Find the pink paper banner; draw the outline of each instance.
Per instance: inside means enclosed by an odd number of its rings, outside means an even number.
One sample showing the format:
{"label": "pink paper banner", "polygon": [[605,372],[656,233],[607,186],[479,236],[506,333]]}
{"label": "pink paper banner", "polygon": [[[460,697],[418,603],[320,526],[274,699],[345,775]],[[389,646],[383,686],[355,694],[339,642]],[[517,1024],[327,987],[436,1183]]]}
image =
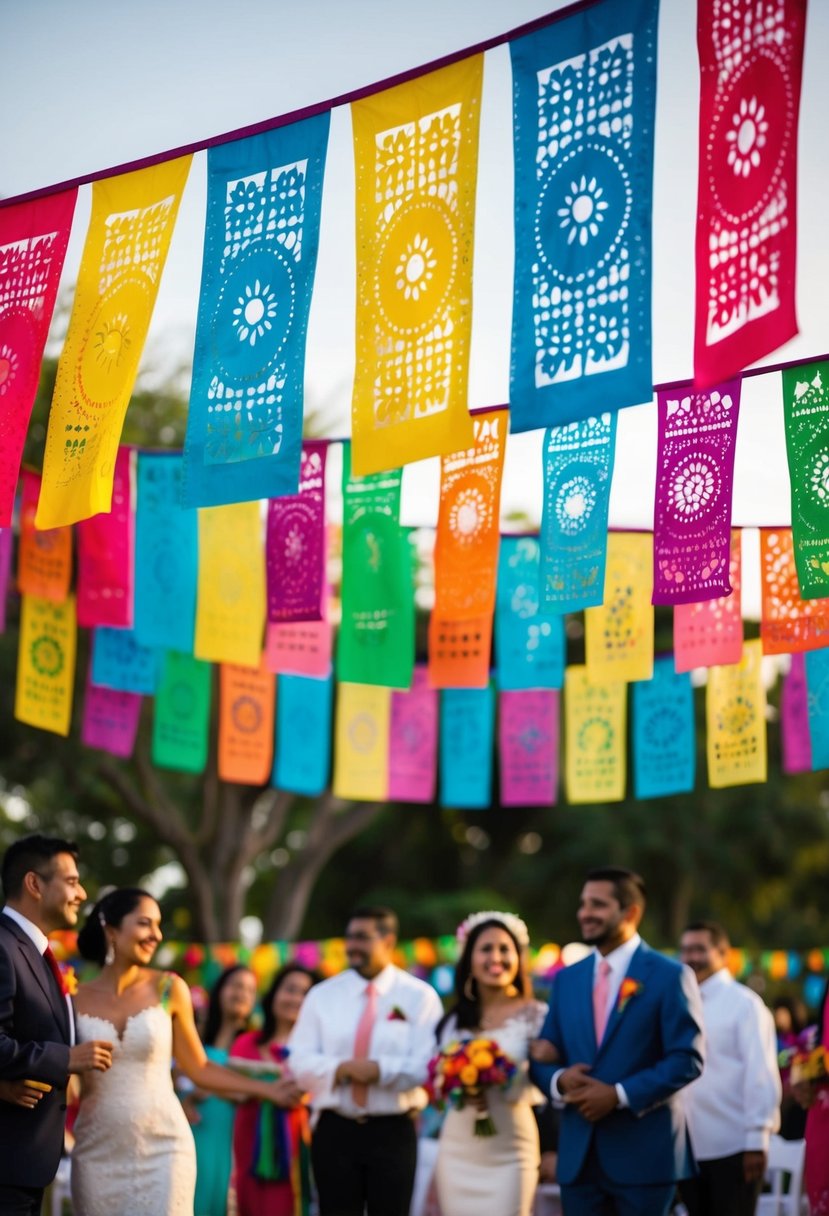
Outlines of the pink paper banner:
{"label": "pink paper banner", "polygon": [[696,232],[696,307],[694,364],[696,384],[713,385],[764,356],[797,333],[795,302],[797,140],[806,0],[712,0],[698,5],[698,41],[701,76],[699,181]]}
{"label": "pink paper banner", "polygon": [[102,750],[120,758],[129,758],[133,753],[143,698],[138,694],[99,687],[91,683],[91,662],[86,688],[81,740],[85,746]]}
{"label": "pink paper banner", "polygon": [[405,692],[396,690],[392,691],[388,796],[390,801],[417,803],[431,803],[435,798],[438,739],[438,692],[429,686],[427,668],[418,666],[414,670],[412,688]]}
{"label": "pink paper banner", "polygon": [[0,210],[0,525],[10,525],[15,493],[27,429],[38,387],[41,360],[52,316],[74,212],[77,189]]}
{"label": "pink paper banner", "polygon": [[132,448],[120,447],[114,472],[112,506],[109,513],[96,515],[77,524],[78,569],[77,582],[77,604],[78,624],[84,627],[108,626],[130,628],[133,624],[134,592],[134,540],[135,520],[132,491]]}
{"label": "pink paper banner", "polygon": [[654,604],[680,604],[719,598],[730,593],[729,560],[733,471],[741,382],[737,379],[706,391],[663,391],[658,393],[658,421],[659,435],[654,515]]}
{"label": "pink paper banner", "polygon": [[553,805],[556,801],[558,781],[559,715],[559,691],[546,690],[501,691],[499,701],[500,800],[502,806],[524,806]]}
{"label": "pink paper banner", "polygon": [[6,628],[7,595],[11,568],[12,548],[12,528],[0,527],[0,633],[4,633]]}
{"label": "pink paper banner", "polygon": [[333,639],[331,622],[327,619],[327,590],[320,609],[322,619],[317,621],[285,623],[268,623],[266,630],[264,660],[267,670],[279,674],[325,678],[331,673]]}
{"label": "pink paper banner", "polygon": [[320,619],[320,606],[325,574],[325,467],[327,443],[304,441],[302,451],[298,494],[270,499],[268,505],[266,559],[268,620],[272,622],[315,621]]}
{"label": "pink paper banner", "polygon": [[791,666],[782,683],[780,698],[780,721],[782,760],[782,770],[789,775],[812,770],[812,754],[808,708],[808,689],[805,667],[805,656],[801,653],[791,655]]}
{"label": "pink paper banner", "polygon": [[699,667],[722,666],[732,665],[740,662],[743,648],[743,624],[741,610],[741,532],[737,528],[731,532],[729,574],[732,593],[728,596],[696,603],[677,604],[674,609],[674,665],[677,673],[686,672]]}

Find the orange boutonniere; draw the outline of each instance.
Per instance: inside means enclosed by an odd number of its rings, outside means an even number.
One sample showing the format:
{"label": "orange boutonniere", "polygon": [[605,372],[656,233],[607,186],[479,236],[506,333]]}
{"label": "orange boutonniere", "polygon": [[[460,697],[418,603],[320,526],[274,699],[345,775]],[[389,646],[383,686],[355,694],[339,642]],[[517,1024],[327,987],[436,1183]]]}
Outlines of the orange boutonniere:
{"label": "orange boutonniere", "polygon": [[622,1013],[630,1000],[642,990],[642,985],[640,981],[626,977],[622,982],[619,992],[617,1006],[619,1012]]}
{"label": "orange boutonniere", "polygon": [[77,993],[79,984],[74,968],[71,966],[62,966],[61,969],[64,988],[67,995],[73,996]]}

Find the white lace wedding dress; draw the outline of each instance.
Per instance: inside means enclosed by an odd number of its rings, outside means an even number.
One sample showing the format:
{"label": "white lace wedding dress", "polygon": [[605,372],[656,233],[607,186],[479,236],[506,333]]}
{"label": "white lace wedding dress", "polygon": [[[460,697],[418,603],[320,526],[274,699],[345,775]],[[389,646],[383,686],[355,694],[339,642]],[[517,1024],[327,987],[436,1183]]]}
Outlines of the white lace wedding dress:
{"label": "white lace wedding dress", "polygon": [[78,1040],[105,1039],[114,1042],[113,1065],[106,1073],[97,1072],[85,1074],[81,1107],[75,1127],[76,1145],[72,1155],[71,1188],[74,1216],[115,1216],[123,1212],[133,1216],[192,1216],[196,1173],[195,1142],[172,1084],[172,1020],[162,1003],[146,1008],[128,1019],[121,1039],[108,1019],[84,1013],[77,1015]]}
{"label": "white lace wedding dress", "polygon": [[493,1039],[518,1065],[518,1070],[507,1090],[487,1090],[488,1107],[496,1130],[492,1137],[478,1137],[474,1133],[475,1111],[472,1106],[448,1110],[440,1135],[436,1172],[437,1190],[442,1216],[530,1216],[537,1183],[540,1154],[538,1129],[532,1106],[543,1102],[543,1097],[528,1079],[528,1043],[538,1035],[546,1014],[546,1005],[532,1001],[495,1031],[457,1031],[451,1019],[441,1037],[443,1045],[456,1038],[484,1037]]}

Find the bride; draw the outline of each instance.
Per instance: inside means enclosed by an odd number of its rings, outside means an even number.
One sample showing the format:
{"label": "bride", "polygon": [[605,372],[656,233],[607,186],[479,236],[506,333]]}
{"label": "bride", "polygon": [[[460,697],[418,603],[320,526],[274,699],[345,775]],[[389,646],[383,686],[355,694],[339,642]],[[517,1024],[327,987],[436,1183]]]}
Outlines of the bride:
{"label": "bride", "polygon": [[171,1068],[173,1056],[180,1071],[201,1088],[224,1094],[243,1095],[290,1106],[301,1097],[293,1081],[268,1082],[243,1077],[208,1060],[196,1031],[188,987],[179,976],[150,969],[149,964],[162,938],[158,903],[147,892],[132,888],[113,890],[98,902],[78,937],[80,955],[103,966],[99,977],[79,987],[75,1000],[78,1040],[109,1038],[113,1044],[112,1069],[84,1079],[72,1158],[71,1181],[73,1210],[80,1216],[106,1216],[128,1210],[132,1216],[192,1216],[196,1168],[193,1136],[172,1085]]}
{"label": "bride", "polygon": [[487,1104],[496,1132],[491,1138],[474,1136],[475,1107],[468,1102],[462,1110],[450,1109],[442,1126],[435,1178],[442,1216],[530,1216],[538,1177],[539,1137],[532,1106],[544,1100],[528,1081],[528,1055],[545,1017],[546,1006],[533,1000],[523,958],[529,942],[525,922],[511,913],[489,911],[473,914],[460,925],[457,937],[463,951],[455,972],[455,1003],[436,1028],[439,1047],[457,1038],[490,1037],[519,1067],[507,1090],[486,1089],[478,1102]]}

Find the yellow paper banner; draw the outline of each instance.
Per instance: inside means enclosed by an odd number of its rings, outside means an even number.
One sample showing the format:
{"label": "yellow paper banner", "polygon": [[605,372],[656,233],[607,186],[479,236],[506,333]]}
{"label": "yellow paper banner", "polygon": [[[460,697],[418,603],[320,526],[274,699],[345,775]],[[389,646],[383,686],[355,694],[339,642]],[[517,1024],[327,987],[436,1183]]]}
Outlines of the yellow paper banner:
{"label": "yellow paper banner", "polygon": [[388,766],[391,701],[391,689],[379,686],[339,683],[337,691],[333,792],[340,798],[369,801],[384,800],[388,792]]}
{"label": "yellow paper banner", "polygon": [[623,800],[625,793],[626,773],[626,686],[624,682],[595,683],[588,676],[586,666],[570,666],[565,673],[565,778],[568,802],[573,803],[603,803]]}
{"label": "yellow paper banner", "polygon": [[274,742],[275,676],[262,666],[257,670],[224,663],[220,669],[220,708],[218,766],[220,780],[235,783],[261,785],[267,782],[271,774]]}
{"label": "yellow paper banner", "polygon": [[706,697],[708,784],[713,788],[765,782],[767,774],[766,696],[762,678],[762,641],[755,639],[744,643],[742,660],[736,665],[709,667]]}
{"label": "yellow paper banner", "polygon": [[68,735],[71,721],[76,651],[76,621],[75,598],[71,596],[61,603],[24,595],[22,602],[15,704],[15,718],[21,722],[64,736]]}
{"label": "yellow paper banner", "polygon": [[69,328],[59,363],[51,409],[43,466],[43,482],[36,522],[41,530],[75,522],[110,510],[114,466],[123,426],[191,158],[187,157],[94,183],[91,220],[84,249]]}
{"label": "yellow paper banner", "polygon": [[653,674],[653,649],[654,615],[651,599],[653,584],[653,539],[650,533],[611,532],[608,537],[607,556],[603,605],[585,610],[585,659],[589,678],[597,682],[650,680]]}
{"label": "yellow paper banner", "polygon": [[362,476],[427,457],[456,451],[472,444],[472,426],[468,411],[467,388],[472,298],[472,258],[483,56],[478,55],[352,105],[356,174],[358,304],[356,334],[356,371],[352,406],[353,472]]}
{"label": "yellow paper banner", "polygon": [[258,669],[262,652],[265,615],[265,566],[260,503],[253,502],[199,509],[199,566],[194,654],[200,659]]}

